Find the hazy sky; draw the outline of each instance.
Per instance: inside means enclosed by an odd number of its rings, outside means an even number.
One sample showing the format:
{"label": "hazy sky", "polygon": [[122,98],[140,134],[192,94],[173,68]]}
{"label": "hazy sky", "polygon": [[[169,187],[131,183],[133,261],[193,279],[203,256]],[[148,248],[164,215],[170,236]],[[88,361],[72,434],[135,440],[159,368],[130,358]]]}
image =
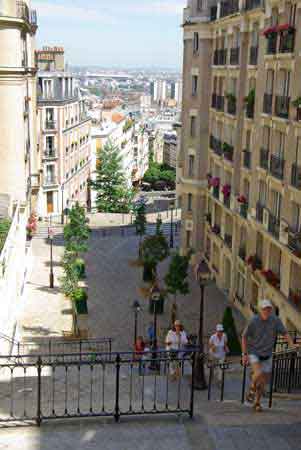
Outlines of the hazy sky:
{"label": "hazy sky", "polygon": [[48,45],[59,45],[65,47],[67,60],[70,64],[77,65],[93,64],[107,66],[165,66],[176,67],[181,65],[182,31],[181,26],[182,9],[186,4],[186,0],[32,0],[32,6],[37,9],[39,27],[37,37],[37,46]]}

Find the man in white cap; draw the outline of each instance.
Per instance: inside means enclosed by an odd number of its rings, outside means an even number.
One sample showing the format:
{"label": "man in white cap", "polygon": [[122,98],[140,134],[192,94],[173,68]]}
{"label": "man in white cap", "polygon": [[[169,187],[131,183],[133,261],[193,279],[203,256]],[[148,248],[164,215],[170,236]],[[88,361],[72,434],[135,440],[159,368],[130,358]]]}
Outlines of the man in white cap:
{"label": "man in white cap", "polygon": [[260,403],[262,395],[272,369],[272,357],[274,345],[278,335],[283,335],[290,346],[294,346],[293,342],[282,322],[279,317],[273,314],[273,308],[270,300],[265,299],[259,302],[259,314],[253,317],[245,329],[242,336],[242,350],[243,364],[246,365],[250,364],[252,369],[252,383],[247,398],[248,401],[254,403],[254,409],[257,411],[263,411]]}
{"label": "man in white cap", "polygon": [[[216,328],[216,332],[210,337],[209,342],[209,353],[214,363],[220,364],[224,363],[227,354],[229,350],[227,343],[227,336],[224,332],[224,328],[222,324],[217,324]],[[218,374],[219,380],[221,377],[221,371],[219,371]]]}

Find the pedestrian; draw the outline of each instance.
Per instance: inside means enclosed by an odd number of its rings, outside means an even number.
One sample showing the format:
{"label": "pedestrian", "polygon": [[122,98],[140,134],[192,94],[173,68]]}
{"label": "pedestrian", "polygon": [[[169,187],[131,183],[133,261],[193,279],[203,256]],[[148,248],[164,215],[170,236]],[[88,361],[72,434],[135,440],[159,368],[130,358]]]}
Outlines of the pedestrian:
{"label": "pedestrian", "polygon": [[247,401],[254,403],[254,409],[258,412],[262,411],[261,402],[261,398],[264,392],[265,386],[268,381],[272,368],[272,359],[274,345],[279,334],[283,336],[290,346],[294,346],[293,342],[282,322],[273,312],[272,303],[267,298],[259,302],[259,314],[255,315],[248,324],[245,329],[242,336],[242,359],[244,365],[251,364],[252,375],[251,385],[247,397]]}
{"label": "pedestrian", "polygon": [[145,352],[146,345],[142,336],[138,336],[134,347],[134,360],[138,362],[139,362],[139,374],[142,374],[142,369],[144,352]]}
{"label": "pedestrian", "polygon": [[171,379],[174,381],[180,377],[181,373],[181,357],[182,355],[180,351],[181,349],[185,349],[188,343],[187,335],[180,321],[176,320],[172,329],[168,331],[165,342],[166,344],[166,349],[171,353],[169,353],[171,361],[170,364],[170,371]]}
{"label": "pedestrian", "polygon": [[226,358],[226,354],[229,353],[228,342],[227,336],[224,332],[224,328],[222,324],[217,324],[216,328],[216,332],[210,337],[209,342],[209,354],[211,358],[213,365],[213,369],[215,365],[219,365],[218,377],[219,382],[222,377],[222,371],[220,365],[224,363]]}

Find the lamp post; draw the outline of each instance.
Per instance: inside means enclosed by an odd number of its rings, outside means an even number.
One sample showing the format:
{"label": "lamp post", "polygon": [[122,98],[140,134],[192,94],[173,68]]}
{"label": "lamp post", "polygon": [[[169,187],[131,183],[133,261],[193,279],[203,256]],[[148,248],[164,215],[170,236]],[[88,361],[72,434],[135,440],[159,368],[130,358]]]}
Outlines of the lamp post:
{"label": "lamp post", "polygon": [[61,207],[61,224],[64,225],[64,186],[62,183],[61,190],[61,200],[62,204]]}
{"label": "lamp post", "polygon": [[150,367],[153,371],[158,369],[158,364],[156,363],[157,355],[157,305],[160,299],[161,295],[160,289],[158,288],[157,284],[154,284],[151,290],[150,297],[153,303],[153,308],[154,316],[153,320],[154,328],[154,336],[152,348],[153,351],[152,360]]}
{"label": "lamp post", "polygon": [[54,282],[53,265],[53,230],[50,229],[48,233],[49,238],[50,242],[50,267],[49,282],[49,286],[50,288],[54,288]]}
{"label": "lamp post", "polygon": [[196,269],[196,278],[199,284],[201,296],[200,299],[199,324],[198,343],[199,349],[199,353],[196,359],[195,369],[194,388],[198,390],[205,390],[207,387],[204,368],[204,344],[203,339],[204,317],[204,300],[205,286],[211,283],[211,273],[207,264],[205,260],[201,259]]}
{"label": "lamp post", "polygon": [[133,303],[132,307],[134,314],[134,347],[135,345],[137,340],[137,336],[138,320],[138,315],[141,309],[141,307],[139,301],[135,300]]}
{"label": "lamp post", "polygon": [[174,246],[174,241],[173,224],[173,214],[174,206],[174,202],[173,200],[170,204],[171,213],[170,228],[170,248],[173,248]]}

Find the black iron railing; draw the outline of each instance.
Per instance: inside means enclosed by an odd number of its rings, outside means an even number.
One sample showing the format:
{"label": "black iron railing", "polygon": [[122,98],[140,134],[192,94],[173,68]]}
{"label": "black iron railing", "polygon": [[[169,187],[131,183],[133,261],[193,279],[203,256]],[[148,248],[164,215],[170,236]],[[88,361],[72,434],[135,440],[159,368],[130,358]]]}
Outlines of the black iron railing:
{"label": "black iron railing", "polygon": [[293,230],[289,230],[288,237],[288,245],[289,249],[299,257],[301,257],[301,233]]}
{"label": "black iron railing", "polygon": [[278,53],[277,52],[277,33],[271,33],[267,38],[267,43],[266,54],[270,55]]}
{"label": "black iron railing", "polygon": [[251,167],[251,152],[248,150],[244,150],[243,153],[243,166],[248,169],[252,168]]}
{"label": "black iron railing", "polygon": [[51,120],[46,120],[45,123],[45,129],[48,130],[55,130],[57,125],[56,122],[57,121]]}
{"label": "black iron railing", "polygon": [[239,56],[240,48],[238,47],[234,48],[231,48],[230,51],[230,65],[239,65]]}
{"label": "black iron railing", "polygon": [[284,176],[284,172],[285,160],[282,158],[275,155],[271,155],[270,162],[270,167],[269,169],[271,174],[275,177],[282,180]]}
{"label": "black iron railing", "polygon": [[273,96],[272,94],[264,93],[263,104],[263,113],[267,114],[271,114],[272,112]]}
{"label": "black iron railing", "polygon": [[251,46],[250,49],[249,64],[252,65],[257,65],[258,61],[258,46]]}
{"label": "black iron railing", "polygon": [[212,99],[211,106],[219,111],[224,111],[224,96],[219,95],[215,93],[212,94]]}
{"label": "black iron railing", "polygon": [[53,147],[52,149],[46,149],[44,152],[44,157],[47,158],[56,158],[56,151]]}
{"label": "black iron railing", "polygon": [[276,96],[275,103],[275,115],[282,118],[287,119],[288,119],[289,115],[290,97],[286,96]]}
{"label": "black iron railing", "polygon": [[269,166],[269,150],[265,148],[261,148],[260,151],[260,159],[259,163],[260,167],[266,170],[268,170]]}
{"label": "black iron railing", "polygon": [[291,176],[291,185],[297,188],[297,189],[301,189],[301,166],[294,163],[293,165],[292,163]]}
{"label": "black iron railing", "polygon": [[[169,352],[161,351],[144,354],[142,359],[131,353],[116,353],[107,355],[103,353],[90,353],[82,354],[82,358],[75,354],[53,355],[54,359],[50,361],[48,355],[30,356],[29,363],[26,355],[22,355],[22,360],[17,357],[0,357],[0,371],[7,381],[1,385],[2,393],[0,400],[0,422],[35,421],[39,426],[45,421],[56,419],[65,419],[91,417],[113,417],[117,423],[123,416],[169,414],[188,414],[193,418],[194,408],[194,379],[196,352],[195,347],[181,352],[175,351],[171,360]],[[176,369],[180,375],[175,383],[170,381],[170,376]]]}
{"label": "black iron railing", "polygon": [[220,140],[216,138],[212,135],[210,135],[210,147],[217,155],[221,156],[222,154],[222,145]]}

